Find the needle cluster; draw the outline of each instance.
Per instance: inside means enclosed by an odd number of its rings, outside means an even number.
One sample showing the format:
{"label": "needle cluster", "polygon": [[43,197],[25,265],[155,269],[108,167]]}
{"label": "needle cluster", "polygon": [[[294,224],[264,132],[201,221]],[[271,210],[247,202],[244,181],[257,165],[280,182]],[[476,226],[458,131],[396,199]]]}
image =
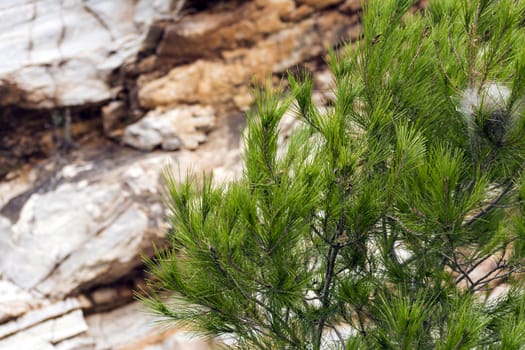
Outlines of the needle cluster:
{"label": "needle cluster", "polygon": [[[143,299],[161,319],[191,327],[198,335],[233,337],[236,349],[525,349],[525,298],[523,278],[525,251],[525,115],[522,106],[525,95],[525,0],[433,0],[425,10],[415,11],[413,0],[370,0],[364,4],[362,39],[330,55],[329,63],[334,77],[333,103],[321,110],[312,101],[313,81],[307,73],[288,76],[288,90],[257,89],[245,136],[244,171],[241,178],[225,186],[191,176],[180,184],[171,173],[166,174],[171,225],[167,247],[147,261],[152,278]],[[292,107],[303,124],[277,152],[280,118]],[[508,291],[497,298],[486,298],[497,285],[507,285]]]}

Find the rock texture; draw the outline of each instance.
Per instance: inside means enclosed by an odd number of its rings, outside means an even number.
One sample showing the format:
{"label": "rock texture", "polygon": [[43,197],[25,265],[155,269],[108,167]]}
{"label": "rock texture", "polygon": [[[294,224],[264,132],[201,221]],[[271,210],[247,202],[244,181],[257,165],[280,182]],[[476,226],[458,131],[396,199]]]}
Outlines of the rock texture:
{"label": "rock texture", "polygon": [[[158,176],[158,172],[167,161],[165,157],[155,159],[147,159],[135,164],[130,168],[125,166],[92,178],[59,184],[47,192],[34,194],[24,203],[17,221],[13,224],[0,245],[0,266],[11,266],[2,273],[4,277],[22,288],[36,291],[45,295],[64,296],[85,283],[96,283],[102,280],[115,278],[125,273],[137,264],[137,255],[155,239],[155,233],[148,229],[149,217],[162,217],[162,210],[160,204],[152,205],[151,200],[155,196]],[[76,169],[70,165],[57,174],[56,181],[60,180]],[[137,199],[143,195],[144,207]]]}
{"label": "rock texture", "polygon": [[5,349],[71,350],[76,349],[82,349],[105,350],[109,349],[148,350],[204,350],[212,348],[215,341],[195,338],[181,330],[172,330],[156,331],[151,326],[155,319],[145,313],[143,306],[136,302],[110,312],[96,314],[85,317],[82,312],[80,303],[75,299],[70,299],[28,313],[22,319],[0,326],[0,348]]}
{"label": "rock texture", "polygon": [[[327,49],[359,35],[359,0],[298,1],[286,0],[167,1],[53,0],[16,1],[8,0],[0,4],[0,46],[3,57],[0,73],[0,349],[90,349],[213,349],[214,342],[190,338],[183,330],[160,330],[133,299],[133,293],[145,284],[140,255],[151,254],[153,244],[162,244],[167,228],[166,211],[162,201],[162,171],[170,163],[178,176],[184,177],[189,169],[198,173],[213,171],[217,182],[229,181],[241,173],[239,144],[247,110],[250,105],[253,79],[278,81],[286,70],[301,65],[316,73],[319,104],[328,99],[330,76],[320,69]],[[284,131],[294,127],[294,120],[289,114],[283,124]]]}
{"label": "rock texture", "polygon": [[136,123],[126,127],[124,134],[123,141],[126,144],[141,150],[150,151],[159,146],[164,150],[173,151],[182,148],[193,150],[206,140],[206,133],[212,129],[215,125],[215,113],[214,109],[210,107],[192,106],[178,106],[175,108],[167,109],[158,108],[149,112],[146,116]]}
{"label": "rock texture", "polygon": [[68,1],[44,0],[9,1],[0,4],[0,51],[4,54],[0,71],[0,104],[14,104],[31,108],[47,108],[94,103],[109,99],[114,94],[107,79],[111,71],[119,67],[139,51],[153,22],[163,17],[173,16],[172,1],[163,0],[130,2],[105,0],[91,1],[74,0]]}
{"label": "rock texture", "polygon": [[[246,2],[233,12],[229,9],[207,16],[200,14],[186,17],[179,23],[167,27],[165,36],[159,45],[158,51],[161,58],[184,61],[191,59],[197,60],[189,64],[181,65],[174,68],[165,76],[150,80],[147,75],[138,80],[138,95],[140,104],[146,108],[151,108],[189,102],[236,107],[242,109],[247,107],[251,100],[249,82],[253,78],[262,80],[272,73],[282,72],[302,62],[319,56],[329,47],[342,40],[355,39],[359,32],[357,15],[342,14],[338,9],[321,14],[315,13],[310,9],[311,16],[302,15],[294,1],[260,1]],[[330,2],[326,1],[324,6],[328,6]],[[181,45],[186,49],[179,49]]]}
{"label": "rock texture", "polygon": [[[238,161],[238,152],[219,140],[193,152],[159,153],[144,154],[125,150],[115,156],[118,160],[99,160],[100,153],[92,155],[90,160],[75,161],[62,165],[50,160],[47,166],[56,168],[44,184],[36,185],[42,189],[40,193],[32,192],[34,184],[18,185],[30,189],[8,200],[0,217],[0,348],[41,349],[116,349],[128,344],[130,349],[140,349],[135,341],[145,341],[152,337],[160,342],[167,342],[164,348],[180,343],[181,349],[188,349],[194,342],[177,334],[159,333],[151,320],[142,315],[146,310],[138,311],[139,306],[121,311],[118,307],[132,300],[134,291],[139,290],[143,282],[141,275],[141,254],[151,254],[153,242],[162,245],[161,239],[166,231],[165,210],[161,201],[162,170],[170,165],[184,175],[190,168],[197,172],[225,167],[233,171]],[[212,147],[226,156],[220,160],[207,147]],[[99,316],[98,312],[115,309],[115,313]],[[12,214],[15,206],[20,206],[18,216]],[[215,135],[222,140],[227,140],[229,135]],[[196,342],[195,349],[203,348],[201,342]]]}

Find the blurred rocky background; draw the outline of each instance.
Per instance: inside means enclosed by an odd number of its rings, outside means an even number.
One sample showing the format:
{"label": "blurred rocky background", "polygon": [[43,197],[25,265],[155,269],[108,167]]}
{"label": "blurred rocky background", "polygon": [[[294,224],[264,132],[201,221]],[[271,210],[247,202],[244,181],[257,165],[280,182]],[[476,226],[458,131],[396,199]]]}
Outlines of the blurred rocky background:
{"label": "blurred rocky background", "polygon": [[183,329],[158,328],[132,294],[145,283],[141,254],[151,254],[153,243],[161,244],[167,228],[160,172],[169,164],[183,176],[189,168],[200,173],[213,171],[218,181],[227,181],[240,173],[240,136],[250,104],[253,78],[279,81],[286,70],[301,67],[314,73],[319,104],[329,98],[330,75],[326,72],[326,51],[358,37],[360,0],[256,0],[252,1],[82,0],[1,0],[0,5],[0,349],[32,350],[115,349],[211,349],[215,342],[191,338]]}

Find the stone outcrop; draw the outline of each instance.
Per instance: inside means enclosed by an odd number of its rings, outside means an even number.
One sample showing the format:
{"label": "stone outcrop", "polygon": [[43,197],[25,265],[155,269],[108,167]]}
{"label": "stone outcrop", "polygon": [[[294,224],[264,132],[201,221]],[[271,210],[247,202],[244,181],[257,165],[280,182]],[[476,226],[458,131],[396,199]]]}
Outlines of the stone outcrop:
{"label": "stone outcrop", "polygon": [[126,144],[141,150],[150,151],[159,146],[162,150],[174,151],[182,148],[194,150],[207,139],[206,133],[210,131],[215,125],[215,113],[214,108],[197,106],[179,106],[169,109],[165,109],[161,107],[151,111],[139,121],[127,127],[124,132],[123,141]]}
{"label": "stone outcrop", "polygon": [[[294,1],[261,1],[247,2],[234,12],[226,10],[204,18],[199,14],[184,18],[180,24],[167,27],[165,36],[159,47],[160,58],[185,61],[195,59],[191,64],[183,64],[172,69],[168,74],[157,79],[150,79],[147,75],[138,80],[138,95],[140,104],[146,108],[184,103],[200,103],[213,105],[232,106],[242,109],[247,107],[251,101],[249,84],[252,79],[262,80],[272,73],[278,73],[324,53],[327,48],[340,41],[355,39],[359,33],[358,24],[358,16],[345,14],[337,9],[319,15],[311,11],[312,15],[301,19]],[[186,49],[178,49],[182,44]]]}
{"label": "stone outcrop", "polygon": [[[278,81],[286,70],[301,64],[315,73],[324,66],[323,59],[327,49],[359,35],[359,0],[296,1],[288,0],[166,1],[54,0],[4,1],[0,5],[0,44],[4,57],[0,77],[0,349],[209,349],[215,345],[212,341],[193,339],[183,330],[167,330],[154,327],[152,319],[134,299],[134,294],[144,283],[141,254],[152,254],[154,243],[161,246],[167,230],[166,211],[162,201],[162,170],[171,163],[176,176],[184,177],[189,169],[197,173],[213,171],[217,182],[229,181],[240,174],[240,138],[250,104],[253,79]],[[330,78],[324,71],[316,74],[317,103],[330,98],[328,91]],[[285,132],[296,125],[288,114],[282,125]]]}
{"label": "stone outcrop", "polygon": [[[30,196],[21,208],[19,218],[6,230],[10,230],[0,244],[0,266],[4,267],[11,266],[1,272],[4,278],[25,289],[35,291],[47,296],[63,297],[86,283],[91,284],[118,277],[132,269],[139,262],[138,255],[154,241],[157,234],[150,223],[152,219],[162,220],[162,207],[153,201],[157,193],[158,173],[169,160],[164,156],[141,160],[131,166],[124,166],[100,175],[89,176],[72,182],[64,181],[72,173],[79,170],[70,164],[55,176],[55,180],[58,184],[44,193],[35,193]],[[91,166],[83,163],[84,169]]]}
{"label": "stone outcrop", "polygon": [[[161,238],[166,232],[166,213],[161,199],[162,172],[169,164],[183,176],[190,170],[198,172],[216,169],[224,177],[235,175],[239,152],[223,141],[235,137],[226,133],[214,135],[219,141],[210,143],[193,152],[185,150],[174,153],[143,153],[125,150],[115,156],[119,161],[100,160],[101,153],[92,154],[90,159],[77,160],[61,165],[50,159],[47,166],[56,168],[45,184],[18,183],[19,190],[12,192],[13,198],[6,198],[0,218],[0,348],[41,349],[115,349],[128,344],[130,349],[139,349],[135,342],[147,342],[151,337],[167,344],[182,344],[180,349],[189,349],[190,339],[180,339],[180,333],[158,335],[159,330],[152,326],[151,318],[144,318],[145,310],[137,311],[138,305],[122,314],[119,307],[133,300],[133,293],[143,286],[141,262],[141,254],[151,254],[153,243],[162,246]],[[115,313],[100,317],[99,312],[116,309]],[[33,192],[33,186],[40,187],[42,192]],[[19,207],[18,215],[14,215],[14,207]],[[215,151],[223,155],[217,159]],[[107,336],[114,333],[115,339]],[[231,171],[225,175],[225,168]],[[135,275],[134,279],[126,278]]]}
{"label": "stone outcrop", "polygon": [[[254,76],[264,76],[273,72],[278,72],[321,54],[330,46],[340,41],[351,39],[358,34],[356,10],[360,1],[356,0],[295,1],[287,0],[227,1],[212,5],[207,11],[191,14],[191,1],[174,0],[138,1],[131,4],[106,0],[100,1],[82,1],[27,0],[3,3],[0,9],[0,47],[5,56],[0,71],[0,105],[16,105],[27,108],[51,108],[99,103],[117,97],[124,87],[112,81],[114,72],[126,65],[134,67],[133,72],[152,71],[180,64],[192,65],[196,60],[204,59],[192,72],[206,78],[191,82],[209,86],[188,87],[178,99],[187,102],[200,100],[199,94],[206,93],[217,98],[221,91],[213,91],[219,85],[245,85]],[[151,95],[160,82],[147,87],[140,93],[142,105],[150,108],[158,106]],[[179,70],[170,74],[171,80],[178,76]]]}
{"label": "stone outcrop", "polygon": [[66,350],[83,349],[104,350],[111,349],[134,350],[146,349],[171,350],[205,350],[213,347],[214,340],[198,339],[181,330],[156,330],[150,325],[155,321],[154,317],[146,314],[142,304],[135,302],[110,312],[94,314],[86,317],[83,315],[79,301],[75,299],[68,299],[62,302],[56,303],[28,313],[18,320],[0,326],[0,348],[5,349]]}
{"label": "stone outcrop", "polygon": [[3,54],[2,64],[0,68],[0,105],[13,104],[28,108],[48,108],[95,103],[111,98],[114,93],[107,79],[111,72],[139,52],[153,23],[162,18],[175,16],[172,5],[173,1],[164,0],[127,2],[106,0],[100,1],[87,1],[23,0],[21,1],[3,1],[0,7],[0,50]]}

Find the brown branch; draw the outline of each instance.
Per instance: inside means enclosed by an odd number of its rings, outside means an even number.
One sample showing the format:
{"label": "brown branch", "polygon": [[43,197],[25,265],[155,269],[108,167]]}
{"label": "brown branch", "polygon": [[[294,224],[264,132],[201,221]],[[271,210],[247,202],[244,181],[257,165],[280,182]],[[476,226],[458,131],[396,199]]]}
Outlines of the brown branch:
{"label": "brown branch", "polygon": [[452,254],[453,254],[452,258],[447,255],[443,253],[442,254],[445,258],[454,264],[461,274],[461,278],[457,278],[455,282],[457,284],[466,278],[470,284],[471,287],[474,283],[470,277],[469,272],[464,270],[461,266],[457,259],[455,251],[453,249]]}
{"label": "brown branch", "polygon": [[[499,277],[499,272],[497,271],[508,267],[506,263],[502,265],[501,264],[504,258],[505,254],[502,254],[500,258],[498,260],[495,267],[486,273],[469,287],[469,290],[474,291],[478,290],[486,285],[491,281]],[[494,273],[496,273],[495,277],[491,278],[487,281],[486,279]],[[505,275],[510,275],[511,271]],[[500,277],[498,278],[503,278],[504,277]],[[481,287],[477,287],[480,286],[481,284]]]}
{"label": "brown branch", "polygon": [[[489,255],[482,258],[482,259],[477,262],[466,271],[467,275],[468,275],[480,265],[487,260],[492,257],[493,257],[493,255]],[[465,277],[464,275],[463,275],[456,278],[455,283],[457,284],[462,281]]]}
{"label": "brown branch", "polygon": [[[321,294],[321,298],[322,308],[325,309],[329,306],[330,300],[330,288],[334,275],[335,261],[337,257],[340,247],[337,245],[334,246],[332,244],[329,249],[326,268],[323,288]],[[317,333],[314,339],[314,346],[313,348],[317,350],[320,349],[323,329],[324,329],[327,316],[323,314],[320,318],[317,330]]]}
{"label": "brown branch", "polygon": [[505,187],[502,191],[492,202],[471,218],[464,223],[463,226],[468,226],[472,224],[477,220],[485,215],[491,210],[496,207],[506,194],[510,191],[512,187],[512,183],[511,181],[507,181],[507,183]]}
{"label": "brown branch", "polygon": [[[339,243],[335,243],[344,232],[344,228],[345,220],[344,213],[341,214],[337,228],[334,232],[330,240],[330,247],[328,251],[327,262],[325,273],[324,283],[320,298],[322,307],[323,309],[327,309],[330,303],[330,289],[334,276],[335,263],[341,246]],[[319,350],[321,347],[321,343],[322,333],[324,329],[327,318],[327,315],[321,314],[316,333],[313,340],[313,350]]]}
{"label": "brown branch", "polygon": [[407,71],[411,71],[413,68],[417,59],[418,59],[421,54],[424,44],[426,38],[429,36],[430,32],[430,27],[426,26],[428,27],[425,27],[423,32],[422,35],[422,39],[416,51],[416,52],[409,65]]}
{"label": "brown branch", "polygon": [[312,224],[311,227],[313,232],[327,244],[330,245],[332,245],[332,242],[331,242],[323,236],[319,230]]}
{"label": "brown branch", "polygon": [[332,328],[339,340],[341,344],[343,349],[345,348],[345,343],[344,339],[341,334],[337,329],[336,327],[331,324],[327,324],[327,327]]}
{"label": "brown branch", "polygon": [[[516,269],[513,269],[503,274],[499,274],[499,273],[495,276],[491,278],[487,279],[482,282],[484,283],[478,286],[478,287],[473,290],[475,291],[479,291],[485,287],[486,285],[495,280],[502,279],[512,276],[511,275],[518,272],[517,271]],[[485,278],[488,277],[487,275]]]}

